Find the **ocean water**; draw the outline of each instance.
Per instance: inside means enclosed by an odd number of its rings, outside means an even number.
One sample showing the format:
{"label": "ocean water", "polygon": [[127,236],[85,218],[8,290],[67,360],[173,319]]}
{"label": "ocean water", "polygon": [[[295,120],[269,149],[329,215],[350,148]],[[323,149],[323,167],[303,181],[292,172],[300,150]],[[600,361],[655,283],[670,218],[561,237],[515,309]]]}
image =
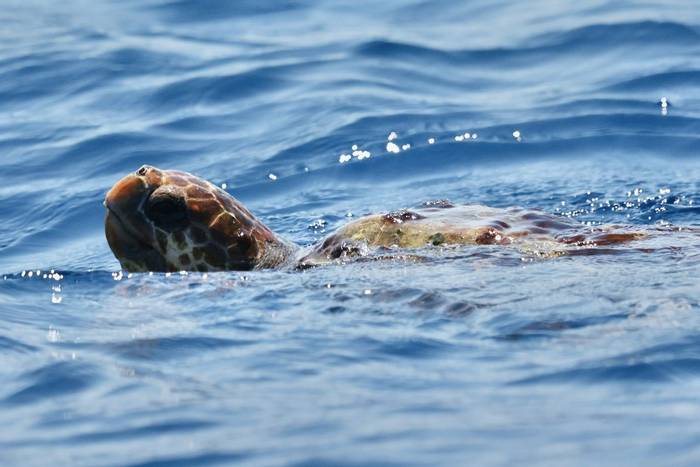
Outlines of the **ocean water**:
{"label": "ocean water", "polygon": [[673,231],[651,252],[622,247],[608,255],[537,259],[512,249],[487,246],[427,249],[430,261],[357,263],[308,270],[174,275],[122,274],[103,237],[103,195],[116,180],[144,164],[189,171],[223,185],[279,234],[305,248],[357,216],[419,205],[432,199],[541,209],[592,224],[630,224],[640,228],[700,226],[700,10],[694,2],[677,0],[617,1],[322,1],[131,0],[118,2],[9,0],[0,13],[0,465],[293,465],[696,465],[700,459],[700,240]]}

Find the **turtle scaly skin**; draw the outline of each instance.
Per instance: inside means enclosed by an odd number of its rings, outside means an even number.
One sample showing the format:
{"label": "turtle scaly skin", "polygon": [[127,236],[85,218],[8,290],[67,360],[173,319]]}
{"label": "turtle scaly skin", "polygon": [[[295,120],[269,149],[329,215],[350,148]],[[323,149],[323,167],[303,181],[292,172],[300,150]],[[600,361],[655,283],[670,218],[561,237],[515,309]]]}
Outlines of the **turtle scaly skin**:
{"label": "turtle scaly skin", "polygon": [[540,256],[554,256],[604,253],[598,247],[633,241],[648,235],[614,226],[585,228],[577,222],[538,211],[515,208],[500,209],[477,205],[453,205],[446,201],[426,203],[423,208],[363,217],[341,228],[314,247],[305,255],[295,261],[298,248],[277,236],[234,198],[211,183],[185,172],[160,170],[151,166],[145,166],[118,181],[106,195],[105,204],[108,210],[105,222],[106,235],[109,245],[124,269],[128,271],[156,271],[160,272],[242,270],[272,268],[295,265],[300,269],[369,255],[378,249],[404,249],[448,245],[511,245],[524,252]]}

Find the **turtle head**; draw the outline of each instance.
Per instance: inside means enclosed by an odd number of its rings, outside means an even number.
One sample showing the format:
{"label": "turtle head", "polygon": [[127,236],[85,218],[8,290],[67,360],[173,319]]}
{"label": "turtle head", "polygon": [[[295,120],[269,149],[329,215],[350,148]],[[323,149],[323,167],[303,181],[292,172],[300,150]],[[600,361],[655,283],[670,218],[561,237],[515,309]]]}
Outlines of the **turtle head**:
{"label": "turtle head", "polygon": [[119,180],[107,194],[104,203],[107,209],[105,224],[106,237],[110,247],[124,269],[128,271],[182,271],[248,270],[260,266],[267,246],[279,241],[272,232],[234,198],[213,184],[185,172],[161,170],[151,166],[143,166],[135,172]]}

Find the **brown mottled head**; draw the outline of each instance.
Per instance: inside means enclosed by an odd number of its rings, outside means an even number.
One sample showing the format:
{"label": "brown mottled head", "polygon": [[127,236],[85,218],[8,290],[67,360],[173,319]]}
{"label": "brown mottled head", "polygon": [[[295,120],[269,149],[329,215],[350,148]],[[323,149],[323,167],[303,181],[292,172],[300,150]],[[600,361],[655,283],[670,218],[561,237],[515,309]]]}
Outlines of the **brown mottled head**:
{"label": "brown mottled head", "polygon": [[125,270],[132,271],[193,271],[246,270],[276,266],[286,261],[292,252],[291,248],[251,214],[240,202],[213,184],[185,172],[161,170],[151,166],[142,166],[139,170],[120,179],[106,195],[105,204],[108,210],[105,222],[106,236],[110,247]]}

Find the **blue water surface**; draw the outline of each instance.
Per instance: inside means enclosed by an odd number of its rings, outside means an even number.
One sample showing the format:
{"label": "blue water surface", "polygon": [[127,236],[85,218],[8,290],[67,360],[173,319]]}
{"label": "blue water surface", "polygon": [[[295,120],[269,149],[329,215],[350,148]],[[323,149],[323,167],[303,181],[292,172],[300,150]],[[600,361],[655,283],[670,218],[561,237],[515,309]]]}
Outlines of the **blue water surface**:
{"label": "blue water surface", "polygon": [[0,14],[0,465],[344,465],[696,465],[700,459],[700,242],[674,236],[654,251],[624,250],[616,254],[538,260],[513,249],[484,246],[431,250],[432,261],[358,263],[307,270],[175,275],[122,274],[103,237],[103,194],[116,180],[145,163],[189,171],[223,185],[277,232],[305,248],[357,216],[448,198],[453,202],[537,208],[590,223],[634,224],[640,229],[662,226],[700,226],[700,11],[695,2],[676,0],[627,1],[403,0],[370,1],[130,0],[117,2],[8,0]]}

